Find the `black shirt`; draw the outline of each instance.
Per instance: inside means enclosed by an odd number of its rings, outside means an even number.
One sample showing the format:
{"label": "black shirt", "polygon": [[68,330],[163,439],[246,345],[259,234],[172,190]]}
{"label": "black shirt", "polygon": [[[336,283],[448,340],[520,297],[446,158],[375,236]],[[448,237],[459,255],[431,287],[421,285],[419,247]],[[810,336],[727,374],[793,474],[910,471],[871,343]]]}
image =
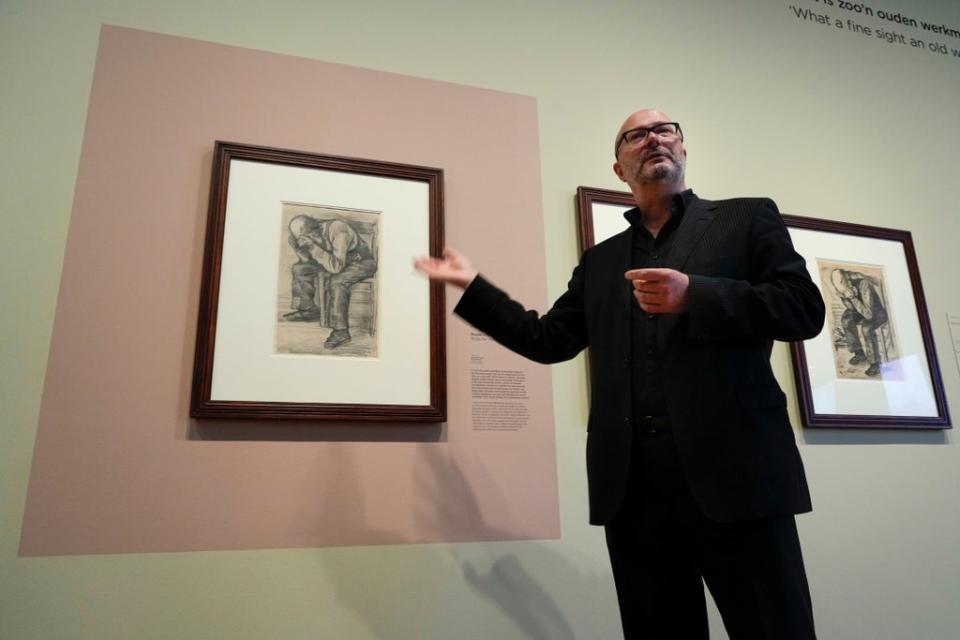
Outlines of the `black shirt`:
{"label": "black shirt", "polygon": [[[661,381],[661,347],[657,339],[659,315],[645,313],[634,300],[631,306],[631,343],[632,407],[635,420],[647,416],[667,416],[668,412]],[[662,268],[666,257],[673,245],[675,233],[694,194],[689,189],[674,196],[671,205],[671,217],[654,237],[642,223],[642,214],[636,206],[623,214],[631,226],[633,234],[631,268]]]}

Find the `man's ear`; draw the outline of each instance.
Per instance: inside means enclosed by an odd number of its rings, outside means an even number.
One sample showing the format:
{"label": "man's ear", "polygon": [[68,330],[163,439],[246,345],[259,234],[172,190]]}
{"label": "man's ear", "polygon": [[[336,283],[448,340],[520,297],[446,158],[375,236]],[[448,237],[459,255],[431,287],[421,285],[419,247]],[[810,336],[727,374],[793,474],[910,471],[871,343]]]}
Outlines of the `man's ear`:
{"label": "man's ear", "polygon": [[623,170],[618,161],[613,164],[613,169],[615,173],[621,181],[626,182],[624,175]]}

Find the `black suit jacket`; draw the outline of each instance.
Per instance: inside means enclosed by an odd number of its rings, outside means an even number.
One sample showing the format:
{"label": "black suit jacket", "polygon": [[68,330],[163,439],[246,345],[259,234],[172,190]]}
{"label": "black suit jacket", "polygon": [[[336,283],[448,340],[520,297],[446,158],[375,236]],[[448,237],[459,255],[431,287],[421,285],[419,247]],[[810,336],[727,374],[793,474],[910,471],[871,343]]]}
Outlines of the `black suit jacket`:
{"label": "black suit jacket", "polygon": [[[658,338],[662,354],[663,386],[678,452],[692,493],[706,516],[724,522],[797,513],[811,510],[806,478],[787,414],[785,396],[777,384],[769,362],[773,340],[803,340],[814,336],[823,328],[824,306],[820,293],[808,275],[803,258],[796,253],[775,204],[768,199],[703,200],[695,197],[688,206],[664,265],[690,275],[688,312],[661,317]],[[564,293],[544,316],[527,310],[480,276],[473,281],[457,304],[456,313],[511,350],[541,363],[564,361],[590,346],[590,407],[587,452],[591,523],[606,524],[616,516],[625,493],[634,435],[631,412],[630,320],[631,286],[623,275],[631,266],[632,230],[627,230],[585,251]]]}

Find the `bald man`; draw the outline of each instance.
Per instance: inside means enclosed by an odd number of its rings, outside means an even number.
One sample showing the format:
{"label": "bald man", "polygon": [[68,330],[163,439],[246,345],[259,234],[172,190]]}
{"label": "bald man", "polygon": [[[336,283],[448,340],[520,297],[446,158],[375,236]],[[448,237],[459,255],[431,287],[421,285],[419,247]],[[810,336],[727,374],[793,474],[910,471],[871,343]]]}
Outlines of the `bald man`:
{"label": "bald man", "polygon": [[773,375],[769,360],[773,340],[804,340],[819,334],[824,322],[824,304],[786,230],[775,204],[766,197],[711,201],[699,198],[685,185],[686,150],[681,126],[659,110],[641,110],[629,116],[616,134],[614,173],[630,188],[637,206],[625,213],[630,228],[584,252],[565,292],[543,316],[527,309],[482,277],[464,255],[448,247],[441,258],[419,258],[415,266],[429,277],[465,289],[454,312],[511,350],[542,363],[564,361],[590,346],[591,405],[588,425],[587,462],[591,523],[604,526],[625,637],[693,639],[709,637],[703,583],[710,589],[731,639],[815,639],[811,601],[793,515],[812,509],[804,471],[787,413],[785,397]]}

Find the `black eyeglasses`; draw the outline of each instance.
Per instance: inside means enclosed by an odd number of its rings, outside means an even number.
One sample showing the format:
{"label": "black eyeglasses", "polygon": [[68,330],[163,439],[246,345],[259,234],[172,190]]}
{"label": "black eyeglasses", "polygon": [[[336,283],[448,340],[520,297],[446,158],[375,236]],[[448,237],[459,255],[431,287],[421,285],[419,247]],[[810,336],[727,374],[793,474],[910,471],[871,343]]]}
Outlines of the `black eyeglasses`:
{"label": "black eyeglasses", "polygon": [[678,138],[683,142],[683,132],[678,122],[667,122],[665,123],[660,123],[647,127],[640,127],[628,130],[618,137],[615,147],[615,157],[618,156],[619,150],[624,143],[633,144],[640,144],[647,136],[651,132],[658,136],[667,140],[671,140]]}

